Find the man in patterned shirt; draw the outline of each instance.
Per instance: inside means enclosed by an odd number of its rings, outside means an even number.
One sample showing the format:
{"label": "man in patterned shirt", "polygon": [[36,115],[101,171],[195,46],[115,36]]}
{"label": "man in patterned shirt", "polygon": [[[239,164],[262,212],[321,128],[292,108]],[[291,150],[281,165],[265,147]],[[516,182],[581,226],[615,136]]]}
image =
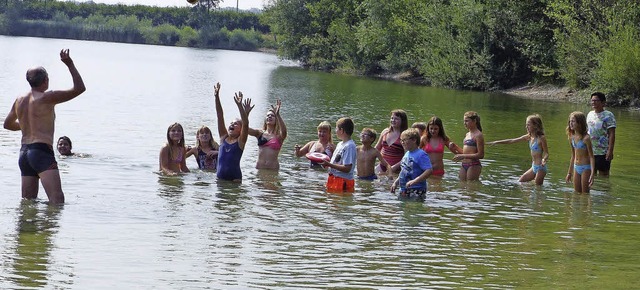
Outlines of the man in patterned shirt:
{"label": "man in patterned shirt", "polygon": [[606,104],[606,98],[604,94],[600,92],[596,92],[591,95],[591,100],[590,100],[593,110],[589,112],[587,116],[588,132],[591,137],[593,152],[595,159],[595,173],[598,173],[603,176],[608,176],[609,174],[611,162],[614,156],[615,133],[616,125],[616,121],[613,113],[603,108]]}

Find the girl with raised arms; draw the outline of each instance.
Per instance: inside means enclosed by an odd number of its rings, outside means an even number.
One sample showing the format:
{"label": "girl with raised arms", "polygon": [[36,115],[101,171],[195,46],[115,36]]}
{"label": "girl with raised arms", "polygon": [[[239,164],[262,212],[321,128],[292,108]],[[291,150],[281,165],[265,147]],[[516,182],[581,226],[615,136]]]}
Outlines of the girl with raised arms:
{"label": "girl with raised arms", "polygon": [[255,129],[249,128],[248,134],[257,138],[259,148],[256,166],[257,169],[270,169],[279,170],[279,165],[278,156],[284,141],[287,136],[287,129],[284,121],[280,114],[281,104],[281,100],[278,99],[275,106],[271,104],[271,108],[267,112],[262,129]]}

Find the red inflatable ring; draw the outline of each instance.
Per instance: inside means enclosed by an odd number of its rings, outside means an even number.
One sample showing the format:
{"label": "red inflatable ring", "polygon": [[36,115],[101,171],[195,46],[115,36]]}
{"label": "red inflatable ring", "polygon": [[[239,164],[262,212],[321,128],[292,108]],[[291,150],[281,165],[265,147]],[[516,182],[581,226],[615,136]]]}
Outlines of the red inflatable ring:
{"label": "red inflatable ring", "polygon": [[307,158],[312,161],[317,163],[321,163],[324,161],[328,162],[330,161],[330,157],[327,155],[322,153],[316,152],[312,152],[305,155],[306,157]]}

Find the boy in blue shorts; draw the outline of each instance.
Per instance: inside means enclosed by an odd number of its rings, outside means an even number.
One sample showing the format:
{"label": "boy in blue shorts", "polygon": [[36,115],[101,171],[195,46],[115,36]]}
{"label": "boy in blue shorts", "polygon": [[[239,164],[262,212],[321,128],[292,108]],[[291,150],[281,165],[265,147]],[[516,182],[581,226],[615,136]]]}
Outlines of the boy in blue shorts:
{"label": "boy in blue shorts", "polygon": [[398,178],[396,179],[391,187],[391,192],[395,192],[396,188],[400,186],[400,197],[406,198],[413,197],[424,199],[427,189],[426,179],[433,173],[429,155],[419,148],[420,137],[418,129],[411,128],[402,132],[400,137],[405,153],[401,161],[401,171]]}
{"label": "boy in blue shorts", "polygon": [[344,117],[339,119],[336,124],[336,135],[342,141],[338,143],[334,151],[330,162],[323,162],[321,165],[329,168],[329,175],[326,186],[328,192],[340,193],[343,192],[354,192],[354,175],[357,152],[355,142],[351,139],[354,129],[354,122],[349,118]]}

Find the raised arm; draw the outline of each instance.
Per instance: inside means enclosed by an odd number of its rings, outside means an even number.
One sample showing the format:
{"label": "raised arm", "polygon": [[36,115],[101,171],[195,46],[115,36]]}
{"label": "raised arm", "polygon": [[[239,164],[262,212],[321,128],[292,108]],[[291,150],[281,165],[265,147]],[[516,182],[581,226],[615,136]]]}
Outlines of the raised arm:
{"label": "raised arm", "polygon": [[83,80],[74,64],[74,63],[69,54],[69,49],[64,49],[60,51],[60,57],[62,62],[67,66],[72,77],[73,83],[73,88],[66,90],[55,90],[46,92],[43,98],[46,102],[54,104],[62,103],[70,100],[76,97],[82,93],[86,90]]}
{"label": "raised arm", "polygon": [[214,93],[216,112],[217,114],[218,132],[221,139],[219,140],[224,140],[224,139],[228,134],[227,128],[225,123],[223,109],[220,100],[220,95],[219,97],[220,89],[220,84],[218,81],[214,87]]}
{"label": "raised arm", "polygon": [[279,131],[280,132],[276,132],[280,141],[282,142],[286,139],[287,135],[287,130],[286,125],[280,113],[281,105],[281,100],[277,98],[276,105],[277,106],[271,106],[273,111],[275,112],[276,118],[278,123]]}
{"label": "raised arm", "polygon": [[242,92],[235,93],[234,100],[238,108],[241,116],[242,124],[242,131],[238,139],[238,143],[239,146],[243,151],[248,137],[249,125],[249,121],[248,116],[250,112],[254,106],[251,105],[251,99],[249,98],[243,101],[243,97]]}

